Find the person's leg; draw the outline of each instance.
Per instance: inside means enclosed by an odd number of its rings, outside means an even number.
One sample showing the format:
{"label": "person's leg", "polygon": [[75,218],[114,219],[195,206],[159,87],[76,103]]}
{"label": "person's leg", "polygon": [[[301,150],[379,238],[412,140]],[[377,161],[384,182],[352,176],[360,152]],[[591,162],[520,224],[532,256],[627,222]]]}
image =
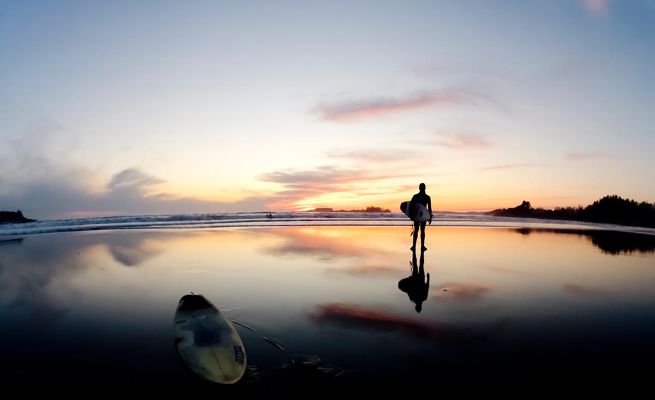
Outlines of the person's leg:
{"label": "person's leg", "polygon": [[422,250],[426,250],[428,249],[424,246],[425,238],[425,230],[426,224],[427,223],[423,222],[420,224],[421,234],[421,242]]}
{"label": "person's leg", "polygon": [[415,248],[418,236],[419,226],[420,225],[419,222],[414,222],[413,240],[413,244],[411,248],[412,251],[415,251]]}

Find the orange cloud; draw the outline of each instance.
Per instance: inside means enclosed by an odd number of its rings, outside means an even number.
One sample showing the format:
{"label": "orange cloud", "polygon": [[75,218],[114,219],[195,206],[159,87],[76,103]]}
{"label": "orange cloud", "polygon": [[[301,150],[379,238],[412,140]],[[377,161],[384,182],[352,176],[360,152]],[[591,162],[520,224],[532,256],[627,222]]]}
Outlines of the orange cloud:
{"label": "orange cloud", "polygon": [[353,198],[362,196],[366,189],[370,189],[373,182],[397,178],[415,178],[415,175],[408,175],[373,173],[363,169],[340,168],[333,166],[324,166],[309,170],[294,170],[276,171],[260,175],[259,180],[281,184],[284,188],[271,196],[271,206],[280,209],[296,209],[301,208],[300,201],[311,207],[313,203],[307,199],[316,199],[324,195],[340,193],[344,195],[350,194]]}

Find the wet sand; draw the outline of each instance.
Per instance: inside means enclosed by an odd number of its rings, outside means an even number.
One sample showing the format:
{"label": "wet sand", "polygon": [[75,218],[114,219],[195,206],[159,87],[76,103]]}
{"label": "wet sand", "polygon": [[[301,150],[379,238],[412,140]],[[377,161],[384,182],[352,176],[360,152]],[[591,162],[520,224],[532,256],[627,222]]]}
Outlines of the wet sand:
{"label": "wet sand", "polygon": [[0,343],[3,360],[0,371],[6,382],[175,384],[207,386],[178,359],[173,342],[173,317],[179,298],[191,292],[202,294],[235,321],[247,351],[249,370],[242,382],[227,390],[282,390],[308,385],[315,387],[410,385],[416,387],[453,383],[558,382],[582,383],[602,379],[639,381],[655,366],[655,237],[614,232],[453,227],[427,227],[426,253],[416,255],[416,271],[412,272],[411,238],[407,227],[318,227],[222,228],[218,229],[106,231],[32,235],[0,241]]}

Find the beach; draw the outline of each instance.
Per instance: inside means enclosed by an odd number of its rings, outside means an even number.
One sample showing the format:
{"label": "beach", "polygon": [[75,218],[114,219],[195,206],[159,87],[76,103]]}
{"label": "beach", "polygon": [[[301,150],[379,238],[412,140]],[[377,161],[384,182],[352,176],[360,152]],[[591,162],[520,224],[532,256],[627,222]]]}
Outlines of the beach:
{"label": "beach", "polygon": [[[526,382],[582,382],[604,378],[627,380],[644,376],[654,366],[655,310],[655,237],[581,226],[565,227],[544,223],[534,228],[526,221],[509,226],[479,223],[474,226],[427,226],[426,251],[413,261],[409,226],[350,226],[330,225],[189,227],[109,229],[2,236],[0,243],[0,303],[2,374],[8,382],[110,383],[204,385],[175,353],[172,321],[180,297],[190,293],[201,294],[233,321],[248,354],[248,372],[232,390],[287,390],[306,385],[332,387],[366,385],[372,387],[521,381]],[[423,273],[412,277],[412,263],[423,260]]]}

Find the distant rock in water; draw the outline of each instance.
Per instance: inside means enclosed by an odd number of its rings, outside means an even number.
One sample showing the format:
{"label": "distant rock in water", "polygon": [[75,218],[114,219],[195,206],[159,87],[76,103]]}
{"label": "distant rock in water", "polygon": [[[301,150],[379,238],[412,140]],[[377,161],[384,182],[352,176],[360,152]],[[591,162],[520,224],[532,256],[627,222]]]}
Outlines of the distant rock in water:
{"label": "distant rock in water", "polygon": [[0,211],[0,223],[21,223],[34,222],[34,219],[25,218],[20,210],[15,211],[17,212],[5,211]]}
{"label": "distant rock in water", "polygon": [[604,197],[585,207],[575,208],[571,207],[550,209],[532,208],[530,202],[524,200],[521,205],[513,208],[499,209],[489,212],[488,214],[499,216],[554,219],[606,223],[655,228],[655,205],[645,202],[639,203],[633,200],[622,198],[616,195]]}

